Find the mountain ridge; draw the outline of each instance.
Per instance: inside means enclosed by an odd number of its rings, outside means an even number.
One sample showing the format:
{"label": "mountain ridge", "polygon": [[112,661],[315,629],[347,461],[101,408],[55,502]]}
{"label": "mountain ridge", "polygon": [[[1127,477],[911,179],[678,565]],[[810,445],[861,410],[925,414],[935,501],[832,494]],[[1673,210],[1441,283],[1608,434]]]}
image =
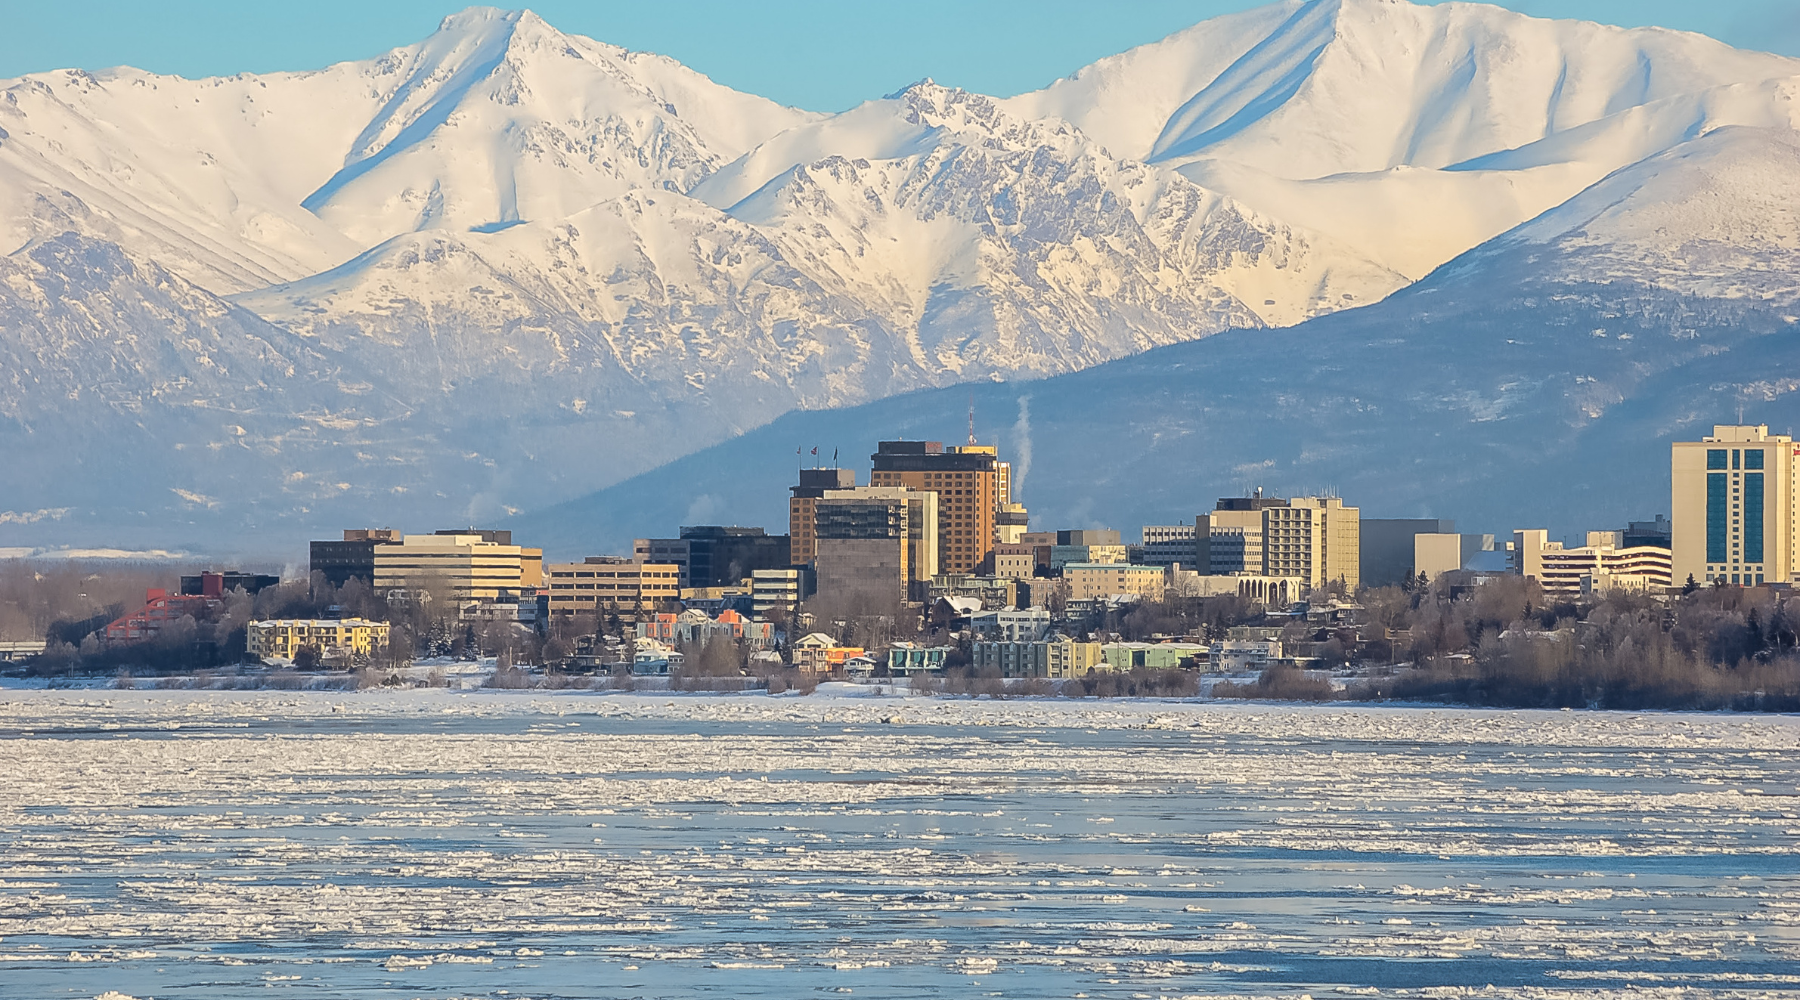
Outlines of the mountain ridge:
{"label": "mountain ridge", "polygon": [[[531,12],[470,8],[417,44],[316,71],[191,81],[128,70],[37,74],[0,84],[0,325],[14,368],[0,387],[0,444],[45,478],[0,494],[0,542],[148,531],[179,545],[208,520],[226,537],[311,533],[393,515],[471,523],[572,502],[800,410],[832,410],[935,387],[1054,379],[1228,332],[1217,362],[1281,367],[1287,353],[1381,315],[1418,331],[1436,321],[1482,330],[1489,314],[1556,329],[1577,321],[1669,347],[1710,321],[1781,331],[1794,297],[1800,61],[1731,49],[1701,35],[1536,19],[1478,4],[1415,5],[1397,0],[1281,0],[1106,58],[1035,93],[997,99],[923,81],[833,116],[736,93],[669,59],[561,33]],[[1327,352],[1353,382],[1370,366],[1404,369],[1370,336],[1362,354]],[[1636,392],[1623,376],[1577,393],[1603,412]],[[1542,362],[1551,369],[1582,353],[1559,336]],[[1483,388],[1469,412],[1514,406]],[[1702,370],[1645,356],[1635,364],[1666,372]],[[1415,377],[1455,385],[1460,376],[1439,366]],[[71,441],[88,452],[69,472]],[[1445,312],[1432,296],[1467,299]]]}

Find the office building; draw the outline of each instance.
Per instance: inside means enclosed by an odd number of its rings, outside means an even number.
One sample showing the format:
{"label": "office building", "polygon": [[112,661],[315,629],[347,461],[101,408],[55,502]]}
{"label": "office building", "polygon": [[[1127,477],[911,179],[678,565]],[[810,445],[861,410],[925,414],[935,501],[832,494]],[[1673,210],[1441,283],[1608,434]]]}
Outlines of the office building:
{"label": "office building", "polygon": [[1010,466],[998,459],[996,447],[977,445],[945,447],[940,443],[924,441],[879,441],[877,454],[872,455],[872,487],[903,487],[936,493],[939,497],[938,566],[927,575],[976,572],[988,558],[998,538],[997,514],[1010,502]]}
{"label": "office building", "polygon": [[1590,532],[1590,545],[1568,549],[1560,542],[1549,541],[1545,529],[1532,529],[1514,532],[1515,569],[1521,574],[1536,580],[1548,595],[1564,597],[1599,594],[1612,590],[1663,592],[1675,582],[1671,550],[1657,546],[1618,547],[1613,543],[1623,534],[1618,532]]}
{"label": "office building", "polygon": [[814,562],[819,596],[851,613],[891,613],[901,601],[922,600],[935,566],[940,563],[937,547],[941,538],[937,492],[899,487],[874,486],[829,492],[815,502],[817,550]]}
{"label": "office building", "polygon": [[644,563],[618,556],[595,556],[578,563],[554,564],[547,567],[550,613],[564,615],[577,613],[616,614],[633,617],[674,608],[678,604],[680,568],[673,563]]}
{"label": "office building", "polygon": [[790,561],[794,565],[810,564],[816,556],[815,513],[816,500],[823,498],[826,491],[852,489],[856,486],[854,469],[799,469],[799,484],[790,488],[789,514]]}
{"label": "office building", "polygon": [[681,526],[678,539],[635,539],[633,557],[640,561],[679,566],[681,590],[737,586],[757,569],[785,568],[791,565],[789,536],[771,536],[761,527],[715,526]]}
{"label": "office building", "polygon": [[1418,573],[1415,538],[1420,535],[1448,535],[1456,533],[1455,521],[1450,519],[1403,519],[1382,518],[1360,520],[1359,561],[1359,578],[1364,587],[1398,586]]}
{"label": "office building", "polygon": [[1285,505],[1285,500],[1263,497],[1260,489],[1251,497],[1218,499],[1214,511],[1196,517],[1196,570],[1211,575],[1264,574],[1263,554],[1264,510]]}
{"label": "office building", "polygon": [[1766,425],[1718,425],[1700,442],[1673,442],[1671,458],[1672,513],[1671,518],[1672,569],[1675,580],[1682,583],[1690,576],[1701,585],[1714,582],[1742,585],[1791,582],[1796,561],[1795,448],[1791,435],[1771,435]]}
{"label": "office building", "polygon": [[1422,575],[1427,582],[1435,580],[1442,574],[1460,569],[1463,565],[1464,536],[1454,533],[1418,533],[1413,536],[1413,555],[1410,561],[1411,575],[1415,577]]}
{"label": "office building", "polygon": [[1050,546],[1049,566],[1052,571],[1060,571],[1067,563],[1128,563],[1128,549],[1122,542],[1118,531],[1110,529],[1057,530],[1054,543]]}
{"label": "office building", "polygon": [[[458,534],[405,535],[400,542],[378,545],[375,549],[375,589],[385,592],[404,591],[408,595],[430,595],[432,599],[456,602],[497,599],[503,592],[515,594],[524,588],[525,549],[510,544],[510,533],[472,531]],[[539,574],[541,578],[541,550],[535,550]]]}
{"label": "office building", "polygon": [[1284,607],[1305,597],[1305,589],[1300,579],[1270,577],[1253,574],[1210,575],[1173,567],[1165,568],[1165,597],[1198,598],[1237,596],[1250,603],[1259,603],[1269,607]]}
{"label": "office building", "polygon": [[1660,514],[1652,521],[1630,521],[1622,533],[1621,547],[1653,546],[1672,549],[1672,525],[1666,516]]}
{"label": "office building", "polygon": [[246,626],[246,649],[251,657],[293,660],[298,652],[305,647],[316,647],[326,656],[357,655],[367,656],[387,646],[390,628],[389,623],[357,618],[344,619],[252,621]]}
{"label": "office building", "polygon": [[221,598],[232,591],[241,589],[248,594],[254,594],[265,588],[278,585],[281,581],[277,576],[261,574],[251,574],[233,570],[220,572],[206,572],[196,575],[185,575],[180,577],[180,594],[188,596],[200,596],[212,598]]}
{"label": "office building", "polygon": [[1192,523],[1173,525],[1147,525],[1142,528],[1142,564],[1168,567],[1178,565],[1187,569],[1196,569],[1198,556],[1197,537],[1197,526]]}
{"label": "office building", "polygon": [[401,540],[401,533],[394,529],[346,529],[341,541],[311,541],[309,547],[309,571],[321,573],[335,587],[342,587],[351,579],[359,579],[370,585],[375,578],[375,550],[379,545],[398,544]]}
{"label": "office building", "polygon": [[1133,595],[1152,601],[1161,601],[1165,591],[1165,573],[1161,567],[1133,565],[1121,563],[1070,563],[1063,566],[1063,578],[1068,584],[1070,601],[1090,601],[1122,595]]}
{"label": "office building", "polygon": [[[543,584],[543,556],[541,548],[519,547],[520,569],[519,586],[525,588],[537,588]],[[465,529],[440,529],[434,533],[443,536],[477,536],[487,543],[500,546],[512,546],[512,532],[508,530],[480,529],[469,528]]]}

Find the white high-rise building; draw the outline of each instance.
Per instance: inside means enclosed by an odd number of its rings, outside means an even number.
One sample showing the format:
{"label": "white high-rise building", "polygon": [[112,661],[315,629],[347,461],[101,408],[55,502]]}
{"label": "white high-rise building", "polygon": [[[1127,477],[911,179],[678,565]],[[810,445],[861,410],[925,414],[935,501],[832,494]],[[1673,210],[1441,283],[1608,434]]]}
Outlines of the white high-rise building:
{"label": "white high-rise building", "polygon": [[1697,442],[1674,442],[1671,456],[1673,585],[1682,586],[1690,576],[1701,585],[1717,582],[1738,585],[1791,582],[1796,564],[1796,482],[1796,449],[1791,435],[1771,435],[1766,425],[1715,425],[1712,434]]}

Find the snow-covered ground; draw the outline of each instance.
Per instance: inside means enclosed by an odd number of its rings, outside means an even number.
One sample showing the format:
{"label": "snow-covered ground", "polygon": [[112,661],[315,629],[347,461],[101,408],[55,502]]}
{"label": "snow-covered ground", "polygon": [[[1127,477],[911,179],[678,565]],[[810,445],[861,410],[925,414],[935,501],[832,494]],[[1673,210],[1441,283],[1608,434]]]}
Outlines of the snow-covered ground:
{"label": "snow-covered ground", "polygon": [[820,991],[879,996],[1496,995],[1792,995],[1800,951],[1799,719],[1783,717],[1387,709],[1158,702],[982,701],[873,696],[869,689],[828,686],[810,697],[417,690],[357,693],[0,691],[0,996],[235,997],[267,989],[337,996],[794,996]]}

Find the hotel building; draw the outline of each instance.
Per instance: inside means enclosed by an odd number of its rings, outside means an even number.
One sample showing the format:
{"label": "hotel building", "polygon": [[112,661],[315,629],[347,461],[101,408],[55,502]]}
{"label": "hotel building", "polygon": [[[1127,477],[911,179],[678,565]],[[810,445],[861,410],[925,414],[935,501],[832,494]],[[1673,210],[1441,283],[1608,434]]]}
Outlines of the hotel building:
{"label": "hotel building", "polygon": [[1681,586],[1689,576],[1702,585],[1717,582],[1740,585],[1791,582],[1795,561],[1795,498],[1796,448],[1790,435],[1771,435],[1766,425],[1715,425],[1712,434],[1697,442],[1673,442],[1671,458],[1673,583]]}

